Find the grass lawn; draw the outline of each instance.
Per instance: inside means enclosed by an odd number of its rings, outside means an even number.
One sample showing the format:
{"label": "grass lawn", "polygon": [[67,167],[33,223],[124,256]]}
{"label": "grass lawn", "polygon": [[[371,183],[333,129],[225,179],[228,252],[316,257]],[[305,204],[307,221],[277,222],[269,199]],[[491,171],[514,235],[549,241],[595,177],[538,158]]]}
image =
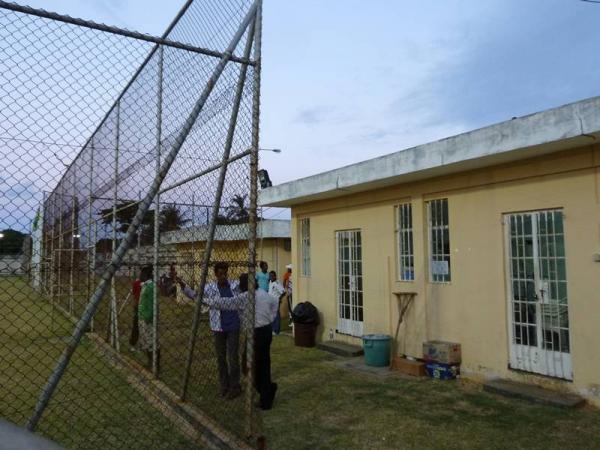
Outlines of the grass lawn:
{"label": "grass lawn", "polygon": [[[77,351],[38,428],[40,433],[70,448],[92,449],[105,448],[198,448],[178,433],[171,422],[165,418],[128,384],[120,373],[99,356],[89,341],[85,338]],[[58,313],[52,313],[52,309],[45,299],[35,294],[24,281],[16,277],[0,277],[0,417],[23,426],[31,413],[42,388],[73,329],[73,324]]]}
{"label": "grass lawn", "polygon": [[[262,414],[263,429],[270,449],[507,448],[600,448],[600,411],[590,407],[573,411],[529,404],[484,393],[479,385],[465,381],[407,380],[396,376],[383,379],[353,373],[335,366],[336,357],[315,349],[296,348],[289,337],[279,336],[273,342],[273,373],[280,387],[274,410]],[[99,357],[89,341],[83,340],[39,427],[40,432],[71,448],[193,448],[168,421],[131,388],[120,373]],[[21,424],[25,423],[45,382],[73,327],[72,323],[50,307],[48,301],[34,293],[22,279],[0,277],[0,416]],[[243,399],[224,401],[217,394],[215,357],[206,319],[201,324],[188,401],[238,436],[244,433]],[[161,297],[161,322],[162,379],[176,394],[180,392],[193,306]],[[129,350],[128,339],[131,327],[131,307],[125,306],[119,320],[121,351],[139,362],[145,362],[144,355]],[[95,332],[105,335],[108,305],[105,301],[95,317]],[[129,289],[129,280],[123,278],[116,287],[121,302]],[[85,294],[76,295],[75,311],[84,303]]]}
{"label": "grass lawn", "polygon": [[294,347],[292,339],[282,336],[273,339],[273,366],[274,378],[279,384],[278,395],[274,409],[264,414],[263,422],[270,449],[366,449],[431,448],[564,448],[600,448],[600,410],[589,407],[573,411],[531,404],[521,401],[508,399],[483,392],[479,385],[463,380],[459,381],[407,380],[396,376],[382,379],[356,374],[335,366],[332,362],[336,357],[318,350]]}

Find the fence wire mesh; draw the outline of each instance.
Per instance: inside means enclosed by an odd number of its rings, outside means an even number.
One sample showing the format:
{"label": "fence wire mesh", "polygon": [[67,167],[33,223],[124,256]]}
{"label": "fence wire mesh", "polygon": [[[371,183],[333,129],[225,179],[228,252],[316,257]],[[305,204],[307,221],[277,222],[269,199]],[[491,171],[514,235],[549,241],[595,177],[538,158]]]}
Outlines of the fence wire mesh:
{"label": "fence wire mesh", "polygon": [[[69,448],[195,448],[205,446],[245,447],[260,435],[260,418],[252,396],[252,306],[239,313],[241,324],[224,345],[210,332],[226,322],[200,306],[200,295],[189,297],[191,290],[208,293],[225,289],[216,284],[215,274],[228,268],[229,286],[235,294],[239,275],[254,271],[256,200],[256,160],[258,152],[258,104],[260,44],[260,1],[244,0],[189,0],[162,38],[140,35],[0,2],[0,209],[0,392],[0,417],[31,428]],[[77,347],[53,393],[48,382],[57,372],[57,362],[73,347]],[[73,339],[79,323],[85,333],[78,345]]]}

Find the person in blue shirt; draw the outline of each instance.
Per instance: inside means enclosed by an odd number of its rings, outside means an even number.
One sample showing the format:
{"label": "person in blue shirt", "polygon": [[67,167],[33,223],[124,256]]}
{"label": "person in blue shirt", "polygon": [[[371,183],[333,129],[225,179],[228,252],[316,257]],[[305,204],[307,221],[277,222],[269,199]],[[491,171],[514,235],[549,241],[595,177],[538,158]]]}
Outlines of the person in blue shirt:
{"label": "person in blue shirt", "polygon": [[[224,397],[231,399],[238,397],[241,393],[240,376],[239,344],[240,338],[240,318],[236,310],[230,311],[211,308],[209,312],[210,327],[213,333],[218,366],[220,390],[220,394]],[[239,293],[239,288],[237,282],[230,282],[228,278],[228,263],[220,261],[214,264],[214,274],[217,282],[207,284],[204,291],[204,297],[209,298],[216,296],[224,298],[230,298]],[[180,278],[175,278],[180,285],[184,294],[194,301],[197,297],[197,293],[183,282]]]}
{"label": "person in blue shirt", "polygon": [[256,281],[258,285],[258,288],[266,292],[270,291],[269,290],[269,285],[270,279],[268,271],[268,265],[264,260],[259,263],[260,270],[256,276]]}

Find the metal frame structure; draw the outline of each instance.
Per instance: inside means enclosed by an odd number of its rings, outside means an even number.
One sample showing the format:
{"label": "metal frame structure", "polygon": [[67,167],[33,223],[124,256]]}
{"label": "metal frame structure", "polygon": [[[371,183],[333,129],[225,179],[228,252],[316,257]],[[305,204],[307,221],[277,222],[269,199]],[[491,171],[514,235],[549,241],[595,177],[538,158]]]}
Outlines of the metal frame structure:
{"label": "metal frame structure", "polygon": [[[153,248],[154,284],[158,287],[160,259],[160,216],[162,196],[203,177],[217,176],[214,198],[207,221],[208,233],[200,264],[200,280],[189,338],[180,398],[184,401],[189,397],[190,374],[197,344],[203,295],[209,274],[215,230],[222,206],[229,168],[235,163],[249,159],[248,256],[246,269],[251,280],[255,277],[257,218],[257,179],[259,136],[262,25],[262,0],[252,1],[223,51],[201,47],[192,42],[170,39],[170,33],[195,2],[188,0],[161,38],[2,1],[0,9],[87,29],[155,44],[70,165],[56,188],[44,201],[44,210],[48,212],[42,239],[44,265],[42,286],[48,291],[53,314],[67,314],[76,321],[75,328],[42,391],[27,424],[28,430],[36,430],[86,332],[94,328],[94,317],[106,293],[110,298],[108,333],[110,344],[116,352],[120,352],[119,315],[125,304],[119,305],[116,277],[129,251],[140,244],[143,223],[153,204]],[[143,156],[124,168],[121,144],[123,118],[121,111],[125,95],[139,79],[150,63],[157,58],[158,62],[154,156],[155,163],[153,179],[148,188],[134,202],[120,195],[120,186],[135,170]],[[199,120],[221,76],[232,63],[239,67],[238,79],[229,90],[234,98],[225,100],[231,109],[224,145],[219,161],[188,176],[171,176],[173,165],[189,135],[204,123]],[[165,137],[164,129],[163,92],[168,82],[164,75],[165,49],[176,49],[189,54],[213,58],[210,75],[189,113],[175,132]],[[112,259],[100,275],[97,270],[98,225],[106,216],[96,217],[95,202],[110,202],[112,222],[110,236]],[[256,437],[258,432],[253,395],[253,335],[251,327],[246,330],[247,373],[245,395],[245,436]],[[110,182],[96,187],[97,172],[103,153],[112,151],[98,139],[98,131],[109,126],[114,121],[113,175]],[[250,85],[251,89],[251,146],[245,150],[233,150],[242,100]],[[161,312],[158,291],[155,287],[153,299],[152,372],[155,378],[159,377],[158,353],[161,330],[159,325]],[[81,313],[76,308],[75,278],[85,260],[85,307]],[[127,202],[126,208],[138,207],[125,233],[118,231],[117,216],[125,208],[118,205],[123,201]],[[63,265],[68,265],[68,306],[66,310],[56,303],[64,293]],[[244,313],[253,325],[255,285],[250,282],[248,308]],[[78,198],[78,190],[85,185],[88,193],[85,199]],[[84,164],[86,173],[73,173],[77,164]],[[81,249],[80,228],[85,233],[85,246]],[[236,50],[244,42],[242,56],[236,55]],[[192,196],[192,209],[196,208],[196,199]],[[70,198],[70,203],[67,207],[64,199]]]}

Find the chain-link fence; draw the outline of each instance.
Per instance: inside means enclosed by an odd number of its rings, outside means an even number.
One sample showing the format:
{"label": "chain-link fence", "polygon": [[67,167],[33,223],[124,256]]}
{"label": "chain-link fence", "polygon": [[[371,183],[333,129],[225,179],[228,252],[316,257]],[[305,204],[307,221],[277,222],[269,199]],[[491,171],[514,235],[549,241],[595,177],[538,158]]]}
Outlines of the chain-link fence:
{"label": "chain-link fence", "polygon": [[230,296],[239,293],[238,277],[245,272],[253,279],[255,270],[256,204],[260,82],[261,0],[188,0],[163,36],[159,38],[0,1],[0,317],[0,416],[44,435],[70,448],[153,448],[242,447],[255,444],[261,435],[260,418],[253,399],[253,316],[254,284],[249,283],[247,307],[238,311],[209,310],[203,303],[210,296]]}

